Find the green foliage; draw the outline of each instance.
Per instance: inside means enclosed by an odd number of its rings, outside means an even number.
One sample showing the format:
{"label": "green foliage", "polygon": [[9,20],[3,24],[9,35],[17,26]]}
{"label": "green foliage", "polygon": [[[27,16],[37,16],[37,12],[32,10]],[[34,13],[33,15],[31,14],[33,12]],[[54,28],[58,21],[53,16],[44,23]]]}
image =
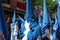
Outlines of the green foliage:
{"label": "green foliage", "polygon": [[[57,1],[50,0],[46,0],[47,4],[47,6],[49,13],[53,13],[57,12]],[[43,12],[43,2],[45,1],[41,0],[33,0],[33,4],[35,8],[36,5],[37,7],[38,5]]]}

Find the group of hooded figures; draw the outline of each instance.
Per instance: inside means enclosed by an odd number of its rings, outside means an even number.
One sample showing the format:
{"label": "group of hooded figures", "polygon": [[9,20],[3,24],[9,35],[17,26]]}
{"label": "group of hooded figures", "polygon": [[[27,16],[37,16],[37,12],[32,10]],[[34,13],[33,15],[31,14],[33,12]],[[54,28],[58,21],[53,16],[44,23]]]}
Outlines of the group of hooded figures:
{"label": "group of hooded figures", "polygon": [[[40,14],[38,15],[38,19],[36,19],[34,14],[33,3],[32,3],[32,0],[26,0],[26,15],[25,15],[25,19],[21,18],[19,15],[18,17],[21,22],[21,28],[20,29],[18,28],[18,21],[16,20],[16,15],[14,10],[14,15],[13,15],[12,24],[11,24],[11,40],[19,40],[17,39],[17,35],[19,35],[20,40],[37,40],[37,38],[41,38],[41,40],[60,40],[59,34],[60,35],[60,1],[59,0],[56,1],[58,2],[58,17],[56,17],[56,15],[55,15],[55,22],[54,25],[52,24],[51,18],[50,18],[49,13],[48,13],[47,6],[46,6],[46,0],[44,0],[44,6],[43,9],[45,10],[43,11],[43,20],[41,19]],[[0,15],[1,17],[0,17],[0,26],[2,26],[2,27],[0,27],[0,29],[2,31],[3,25],[2,24],[4,24],[3,22],[5,21],[1,22],[3,20],[2,18],[4,17],[2,17],[3,16],[3,11],[1,6],[3,5],[1,4],[1,0],[0,0],[0,5],[1,5],[0,7],[0,13],[1,15]],[[6,35],[7,33],[6,32],[7,29],[4,28],[3,33],[6,39],[7,36]],[[50,28],[52,28],[52,33],[51,34],[52,36],[51,36],[51,39],[48,37],[50,33]],[[46,38],[45,37],[46,35],[48,35]],[[38,20],[38,22],[35,21]],[[45,39],[43,39],[44,37]],[[7,38],[6,40],[8,40]],[[2,14],[1,13],[2,13]],[[2,19],[2,20],[1,19]],[[1,23],[2,23],[2,24]],[[5,24],[6,24],[6,23]],[[19,30],[18,29],[19,29]],[[48,37],[48,38],[47,37]],[[57,39],[56,39],[57,38]]]}
{"label": "group of hooded figures", "polygon": [[[58,4],[58,19],[55,14],[55,22],[53,26],[52,22],[50,16],[49,16],[46,4],[46,0],[44,0],[44,6],[43,17],[43,21],[41,18],[39,13],[38,18],[39,19],[36,19],[33,11],[33,7],[32,0],[26,0],[26,13],[25,20],[18,16],[22,23],[21,25],[21,29],[19,31],[19,35],[21,39],[22,37],[22,40],[38,40],[36,39],[40,37],[41,39],[42,37],[42,40],[48,40],[50,39],[45,38],[47,39],[43,39],[45,37],[45,33],[47,35],[49,35],[50,31],[50,28],[52,28],[52,32],[50,36],[52,37],[51,38],[50,40],[56,40],[59,39],[60,40],[59,34],[60,36],[59,32],[60,32],[59,30],[60,26],[59,27],[60,23],[59,21],[60,19],[60,1],[58,0],[57,0]],[[35,21],[38,20],[38,23]],[[51,35],[52,35],[53,36],[51,36]],[[49,37],[48,36],[48,38],[49,38]],[[56,39],[56,38],[57,38],[58,39]]]}
{"label": "group of hooded figures", "polygon": [[[44,0],[44,6],[43,17],[43,21],[41,18],[39,13],[38,18],[39,19],[36,19],[33,11],[33,7],[32,0],[26,0],[26,13],[25,20],[22,18],[18,16],[19,18],[22,23],[21,25],[21,29],[19,31],[19,35],[21,39],[22,37],[22,40],[38,40],[36,39],[40,37],[41,39],[42,40],[58,40],[59,39],[60,40],[59,34],[60,36],[59,32],[60,33],[59,29],[60,31],[60,25],[59,27],[60,23],[59,20],[60,22],[60,1],[58,0],[57,0],[58,4],[58,19],[55,14],[55,21],[54,25],[53,25],[50,17],[48,12],[46,4],[46,0]],[[52,29],[52,33],[50,34],[50,30],[51,27]],[[46,38],[45,39],[45,35],[48,35]],[[50,37],[49,39],[49,33],[50,35]],[[38,20],[38,22],[35,21]],[[47,39],[47,37],[48,37],[48,38]]]}

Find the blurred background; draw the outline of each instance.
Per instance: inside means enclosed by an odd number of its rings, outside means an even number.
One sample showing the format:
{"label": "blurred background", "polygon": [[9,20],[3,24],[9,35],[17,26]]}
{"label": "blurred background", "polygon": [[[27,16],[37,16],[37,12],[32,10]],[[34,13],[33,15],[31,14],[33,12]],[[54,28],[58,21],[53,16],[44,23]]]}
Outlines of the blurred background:
{"label": "blurred background", "polygon": [[[13,12],[15,9],[17,13],[17,14],[21,16],[21,17],[24,17],[26,10],[26,0],[2,0],[2,5],[3,5],[6,17],[8,17],[12,18]],[[54,13],[57,13],[57,4],[56,0],[47,0],[47,4],[48,10],[52,19],[54,19]],[[43,11],[42,13],[43,9],[43,0],[33,0],[33,5],[35,10],[38,6],[39,7],[41,12],[41,17],[42,15]],[[22,16],[22,15],[23,15],[24,16]]]}
{"label": "blurred background", "polygon": [[[19,15],[23,18],[25,18],[26,8],[26,0],[2,0],[2,4],[4,8],[4,12],[6,19],[7,23],[8,21],[9,27],[12,21],[12,19],[14,12],[15,9],[17,15]],[[56,0],[47,0],[47,4],[48,12],[50,15],[52,20],[55,21],[55,15],[54,14],[58,15],[57,14],[57,10],[58,4]],[[33,3],[34,13],[36,13],[36,10],[39,6],[41,18],[43,15],[43,0],[33,0]],[[17,20],[19,21],[18,17]],[[20,23],[21,25],[21,22]],[[10,30],[10,29],[9,28],[9,30]]]}

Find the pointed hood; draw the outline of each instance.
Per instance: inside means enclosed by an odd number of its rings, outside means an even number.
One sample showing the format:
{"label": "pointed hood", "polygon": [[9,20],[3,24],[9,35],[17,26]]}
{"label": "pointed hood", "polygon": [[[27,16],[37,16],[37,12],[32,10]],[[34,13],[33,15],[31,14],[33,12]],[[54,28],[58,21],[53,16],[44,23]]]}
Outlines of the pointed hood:
{"label": "pointed hood", "polygon": [[46,0],[44,0],[44,7],[43,11],[44,9],[43,14],[43,18],[42,29],[41,27],[42,34],[44,34],[46,29],[48,28],[49,29],[50,28],[50,24],[49,15],[47,9]]}
{"label": "pointed hood", "polygon": [[55,22],[53,26],[53,30],[55,30],[56,31],[58,27],[58,21],[56,17],[56,14],[55,16]]}
{"label": "pointed hood", "polygon": [[4,12],[2,5],[2,0],[0,0],[0,30],[4,35],[6,39],[8,32],[8,30],[7,23],[5,19]]}
{"label": "pointed hood", "polygon": [[60,28],[60,6],[58,4],[58,22]]}
{"label": "pointed hood", "polygon": [[15,24],[16,22],[16,12],[14,10],[14,14],[12,19],[12,23]]}
{"label": "pointed hood", "polygon": [[43,25],[42,26],[44,27],[48,25],[49,23],[49,15],[47,10],[46,1],[47,0],[44,0],[44,6],[43,17]]}
{"label": "pointed hood", "polygon": [[19,16],[18,15],[19,20],[23,23],[24,23],[24,19]]}
{"label": "pointed hood", "polygon": [[31,21],[31,19],[34,19],[34,15],[33,8],[33,4],[32,0],[26,0],[26,19],[27,21]]}
{"label": "pointed hood", "polygon": [[53,29],[52,40],[56,40],[56,31],[58,28],[58,21],[56,17],[56,14],[55,17],[55,22],[53,26]]}

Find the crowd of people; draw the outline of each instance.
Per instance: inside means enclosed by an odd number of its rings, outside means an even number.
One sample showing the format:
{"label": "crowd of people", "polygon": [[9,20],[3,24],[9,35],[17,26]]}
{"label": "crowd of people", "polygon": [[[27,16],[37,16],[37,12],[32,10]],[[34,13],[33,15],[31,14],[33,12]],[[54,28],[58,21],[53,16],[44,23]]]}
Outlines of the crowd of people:
{"label": "crowd of people", "polygon": [[[51,24],[52,21],[51,20],[48,14],[48,12],[47,13],[46,0],[44,0],[44,11],[43,12],[44,14],[43,14],[43,20],[40,19],[41,16],[40,16],[40,11],[39,8],[36,10],[37,12],[36,13],[38,13],[35,15],[33,11],[33,5],[32,5],[32,0],[26,0],[27,3],[26,4],[27,6],[26,6],[26,15],[25,15],[25,19],[24,19],[18,16],[19,21],[17,20],[17,18],[16,18],[16,12],[14,11],[14,14],[13,17],[11,21],[11,18],[6,18],[7,26],[6,30],[3,29],[3,27],[5,28],[6,25],[5,25],[6,24],[3,19],[5,18],[3,16],[0,16],[1,20],[0,20],[0,24],[2,24],[0,29],[1,31],[0,31],[0,40],[18,40],[19,39],[19,40],[40,40],[41,39],[41,40],[60,40],[60,27],[59,27],[60,26],[59,23],[57,23],[58,21],[56,19],[57,19],[57,18],[55,19],[56,20],[56,23],[53,24]],[[1,13],[3,13],[3,10],[2,9],[0,10]],[[4,22],[5,24],[4,24],[5,26],[2,26]],[[0,3],[0,5],[3,5]],[[60,8],[60,6],[58,6]],[[37,16],[36,18],[35,16]],[[58,27],[57,29],[56,27]],[[5,31],[7,32],[5,33]],[[0,14],[3,15],[3,14]],[[21,21],[21,24],[20,24]],[[50,36],[51,36],[51,39]],[[1,11],[2,10],[2,12]],[[54,25],[55,24],[55,26]],[[1,2],[1,1],[0,1]],[[1,7],[2,7],[2,6]],[[38,10],[38,11],[37,10]],[[59,11],[59,10],[58,10]],[[59,12],[58,13],[59,13]],[[59,16],[59,15],[58,15]],[[3,18],[2,18],[3,17]],[[59,17],[58,17],[59,18]],[[2,20],[3,20],[3,21]],[[2,22],[1,21],[2,21]],[[7,34],[6,33],[7,33]],[[6,35],[5,34],[6,34]]]}

